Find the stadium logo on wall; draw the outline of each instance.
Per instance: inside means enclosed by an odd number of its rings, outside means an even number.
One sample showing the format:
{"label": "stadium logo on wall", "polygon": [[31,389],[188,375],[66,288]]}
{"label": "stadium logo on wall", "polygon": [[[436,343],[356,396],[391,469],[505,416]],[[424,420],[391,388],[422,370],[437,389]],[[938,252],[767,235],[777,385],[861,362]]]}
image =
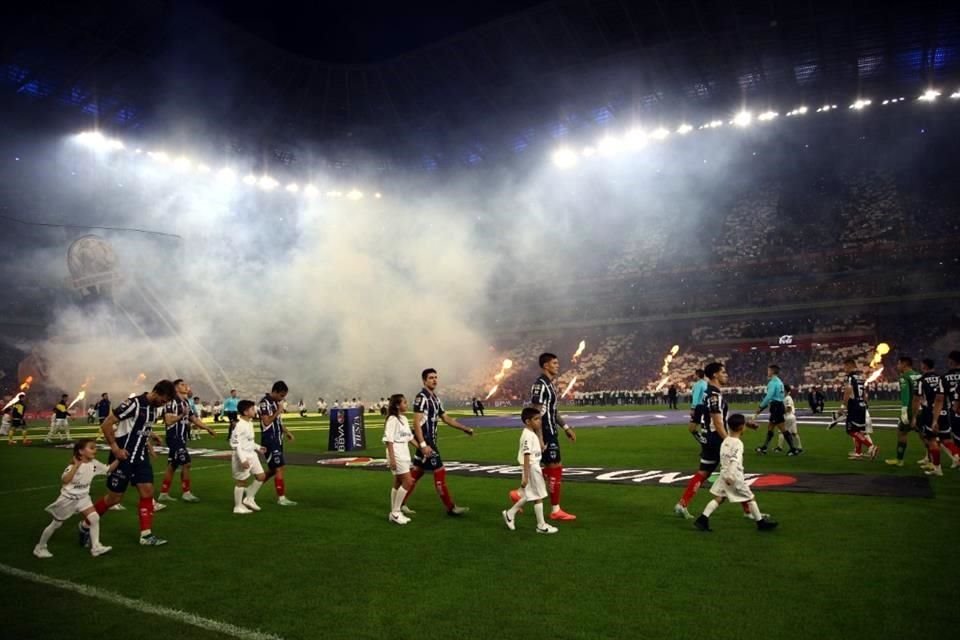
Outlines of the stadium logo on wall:
{"label": "stadium logo on wall", "polygon": [[784,335],[779,338],[779,345],[789,345],[793,344],[793,335]]}

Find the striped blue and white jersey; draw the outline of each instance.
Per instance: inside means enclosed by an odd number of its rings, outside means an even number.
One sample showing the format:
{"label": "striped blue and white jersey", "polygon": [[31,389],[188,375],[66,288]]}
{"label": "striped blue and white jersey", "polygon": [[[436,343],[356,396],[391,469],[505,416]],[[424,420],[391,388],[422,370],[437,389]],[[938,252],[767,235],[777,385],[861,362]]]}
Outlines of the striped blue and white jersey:
{"label": "striped blue and white jersey", "polygon": [[157,420],[161,408],[151,406],[147,399],[147,392],[125,400],[113,410],[113,414],[119,421],[116,427],[115,435],[118,446],[127,451],[129,462],[141,462],[147,459],[148,453],[148,445],[152,432],[153,425]]}

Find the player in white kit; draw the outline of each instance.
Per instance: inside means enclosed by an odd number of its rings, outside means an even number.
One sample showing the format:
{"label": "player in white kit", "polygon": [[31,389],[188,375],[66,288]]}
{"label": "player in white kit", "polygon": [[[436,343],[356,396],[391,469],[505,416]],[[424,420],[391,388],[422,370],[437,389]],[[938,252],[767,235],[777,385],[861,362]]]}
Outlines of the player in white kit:
{"label": "player in white kit", "polygon": [[[233,450],[231,465],[233,478],[235,481],[233,514],[249,514],[261,509],[254,499],[266,478],[258,453],[266,453],[266,449],[255,442],[252,420],[256,417],[257,406],[253,401],[242,400],[237,403],[237,422],[230,436],[230,445]],[[248,487],[246,483],[251,475],[255,476],[253,483]]]}
{"label": "player in white kit", "polygon": [[105,465],[95,459],[97,448],[94,439],[80,439],[74,444],[72,461],[61,476],[62,485],[58,499],[45,508],[54,517],[50,523],[43,531],[39,541],[33,550],[33,555],[41,559],[53,557],[46,546],[57,529],[74,514],[79,513],[88,520],[91,543],[90,551],[92,556],[97,557],[110,551],[111,547],[102,545],[99,538],[99,516],[94,507],[90,497],[90,485],[95,476],[106,475],[114,471],[120,462],[116,460],[109,466]]}
{"label": "player in white kit", "polygon": [[743,462],[744,445],[741,438],[747,420],[742,414],[733,414],[728,418],[727,435],[720,446],[720,476],[710,489],[714,499],[708,503],[703,512],[694,522],[695,527],[706,532],[712,531],[709,524],[709,519],[713,512],[726,500],[736,503],[747,503],[758,530],[763,531],[771,530],[777,527],[778,523],[762,515],[753,494],[745,480]]}
{"label": "player in white kit", "polygon": [[524,425],[519,444],[518,461],[522,466],[522,478],[519,498],[510,509],[502,512],[502,517],[508,529],[515,530],[515,519],[523,506],[528,502],[534,502],[537,521],[536,533],[553,534],[559,530],[544,520],[543,501],[548,495],[541,464],[542,453],[544,448],[541,430],[542,419],[540,410],[529,406],[521,412],[521,419]]}
{"label": "player in white kit", "polygon": [[403,502],[413,485],[413,479],[410,472],[412,465],[409,443],[415,438],[405,414],[408,410],[408,402],[403,394],[394,394],[389,399],[383,439],[390,469],[393,475],[393,482],[391,490],[391,507],[389,515],[389,521],[399,525],[406,525],[411,519],[402,513]]}
{"label": "player in white kit", "polygon": [[[793,389],[791,385],[786,385],[784,401],[785,414],[784,431],[792,434],[797,453],[803,453],[802,443],[799,436],[795,403],[792,394]],[[782,431],[778,437],[778,444],[774,451],[782,451],[784,439]]]}

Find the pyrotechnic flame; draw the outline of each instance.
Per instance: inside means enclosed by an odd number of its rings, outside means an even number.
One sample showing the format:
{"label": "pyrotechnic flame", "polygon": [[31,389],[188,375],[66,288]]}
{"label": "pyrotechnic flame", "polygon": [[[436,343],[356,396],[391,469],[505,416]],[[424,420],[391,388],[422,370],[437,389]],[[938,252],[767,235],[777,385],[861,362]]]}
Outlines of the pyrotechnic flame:
{"label": "pyrotechnic flame", "polygon": [[25,391],[29,390],[33,381],[33,375],[28,375],[20,386],[20,391]]}
{"label": "pyrotechnic flame", "polygon": [[655,391],[660,391],[666,384],[669,380],[669,376],[664,376],[659,383],[655,389]]}
{"label": "pyrotechnic flame", "polygon": [[561,399],[563,398],[570,392],[577,380],[578,376],[575,375],[568,384],[564,391],[561,395]]}
{"label": "pyrotechnic flame", "polygon": [[81,390],[67,408],[68,410],[74,407],[76,404],[84,399],[86,395],[86,390]]}
{"label": "pyrotechnic flame", "polygon": [[883,365],[874,371],[866,380],[866,384],[870,384],[876,381],[881,378],[884,370]]}
{"label": "pyrotechnic flame", "polygon": [[147,379],[145,378],[147,377],[145,373],[142,372],[138,374],[138,375],[135,382],[140,383]]}
{"label": "pyrotechnic flame", "polygon": [[669,379],[669,367],[680,348],[679,345],[673,345],[667,355],[664,357],[664,361],[661,372],[664,376],[654,391],[659,391],[667,382]]}
{"label": "pyrotechnic flame", "polygon": [[485,400],[489,400],[496,392],[498,389],[499,385],[494,385],[490,390],[486,397],[485,396]]}
{"label": "pyrotechnic flame", "polygon": [[9,408],[16,404],[21,398],[25,394],[21,393],[18,393],[4,406],[2,410],[5,411]]}
{"label": "pyrotechnic flame", "polygon": [[576,362],[585,349],[586,345],[585,340],[581,340],[576,351],[575,352],[572,357],[572,362]]}
{"label": "pyrotechnic flame", "polygon": [[498,383],[502,380],[508,370],[512,368],[513,364],[511,359],[505,359],[502,364],[500,372],[494,376],[494,381]]}
{"label": "pyrotechnic flame", "polygon": [[869,366],[872,368],[877,367],[882,361],[883,356],[887,355],[890,351],[890,346],[886,343],[880,343],[875,347],[875,352]]}

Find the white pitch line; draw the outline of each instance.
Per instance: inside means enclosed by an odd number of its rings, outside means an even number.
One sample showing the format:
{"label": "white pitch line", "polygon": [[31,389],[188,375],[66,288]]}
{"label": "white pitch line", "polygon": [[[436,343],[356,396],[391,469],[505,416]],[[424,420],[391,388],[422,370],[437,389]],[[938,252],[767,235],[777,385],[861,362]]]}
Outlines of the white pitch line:
{"label": "white pitch line", "polygon": [[0,572],[24,580],[72,592],[87,597],[104,601],[112,605],[119,605],[139,612],[170,619],[174,621],[243,640],[283,640],[280,636],[246,628],[204,617],[195,614],[145,602],[124,596],[120,594],[88,585],[84,585],[23,570],[0,563]]}
{"label": "white pitch line", "polygon": [[0,491],[0,495],[4,495],[29,492],[42,490],[53,489],[58,489],[63,485],[57,484],[59,485],[49,485],[34,487],[15,489]]}

